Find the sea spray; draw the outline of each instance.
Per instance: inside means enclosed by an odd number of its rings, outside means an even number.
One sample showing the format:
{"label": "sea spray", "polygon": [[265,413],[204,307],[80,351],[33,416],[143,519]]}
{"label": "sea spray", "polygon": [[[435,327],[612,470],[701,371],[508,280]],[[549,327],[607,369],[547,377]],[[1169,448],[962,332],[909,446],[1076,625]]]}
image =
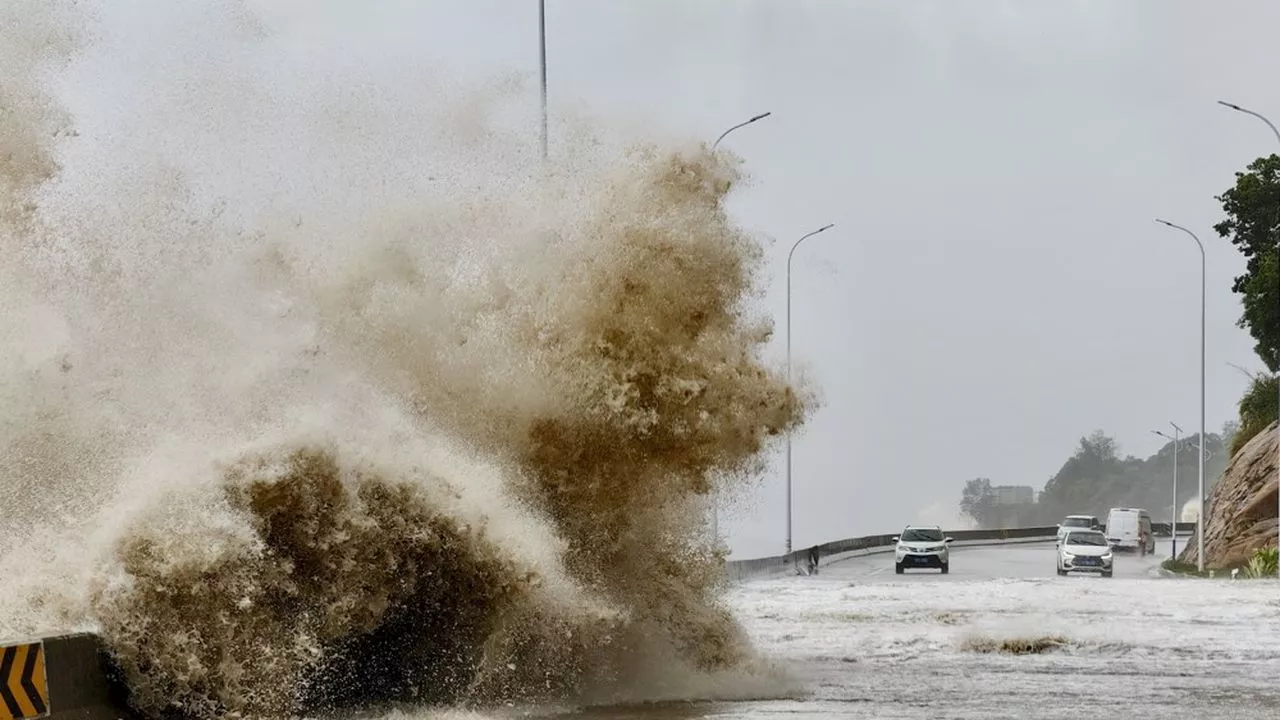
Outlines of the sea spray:
{"label": "sea spray", "polygon": [[[812,402],[759,359],[770,326],[749,312],[762,248],[727,218],[722,200],[742,178],[733,159],[705,148],[579,143],[546,169],[530,162],[527,143],[474,110],[490,104],[428,88],[420,98],[400,76],[280,52],[273,29],[238,3],[222,2],[187,11],[154,2],[129,15],[100,2],[82,17],[55,3],[20,3],[28,14],[0,27],[0,44],[16,71],[0,80],[0,97],[20,97],[4,114],[0,223],[6,340],[1,477],[6,484],[3,536],[25,564],[0,618],[12,635],[83,626],[102,632],[128,680],[136,708],[151,715],[274,717],[395,700],[448,705],[636,700],[751,692],[754,653],[720,600],[720,557],[706,536],[702,507],[714,483],[741,483],[759,470],[769,441],[797,425]],[[74,98],[96,74],[128,66],[129,39],[145,40],[151,10],[166,46],[133,80],[97,78],[131,104],[108,112]],[[69,91],[51,80],[71,58]],[[70,95],[72,133],[55,98]],[[94,37],[82,48],[49,39]]]}

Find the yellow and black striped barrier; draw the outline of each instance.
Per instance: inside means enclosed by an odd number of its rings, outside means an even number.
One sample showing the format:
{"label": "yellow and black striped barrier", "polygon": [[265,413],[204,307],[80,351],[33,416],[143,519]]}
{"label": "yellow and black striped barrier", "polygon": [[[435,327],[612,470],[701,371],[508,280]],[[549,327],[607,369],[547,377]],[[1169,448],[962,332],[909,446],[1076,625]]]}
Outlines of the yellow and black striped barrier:
{"label": "yellow and black striped barrier", "polygon": [[43,640],[0,648],[0,720],[26,720],[44,717],[49,714],[49,696],[46,675],[44,645]]}
{"label": "yellow and black striped barrier", "polygon": [[111,662],[99,638],[91,634],[80,633],[4,642],[0,642],[0,720],[129,720],[134,716],[128,709],[122,689],[111,681]]}

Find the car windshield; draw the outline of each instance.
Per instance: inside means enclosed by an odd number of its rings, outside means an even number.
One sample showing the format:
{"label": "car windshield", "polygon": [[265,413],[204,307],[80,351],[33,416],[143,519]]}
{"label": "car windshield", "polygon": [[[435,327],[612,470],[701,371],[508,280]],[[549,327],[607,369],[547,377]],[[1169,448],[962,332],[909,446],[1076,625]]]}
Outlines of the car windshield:
{"label": "car windshield", "polygon": [[1102,533],[1094,532],[1074,532],[1067,536],[1066,543],[1073,545],[1096,546],[1104,546],[1108,544],[1105,537]]}
{"label": "car windshield", "polygon": [[943,541],[944,537],[941,531],[933,529],[909,529],[904,531],[901,537],[901,541],[912,542],[939,542]]}
{"label": "car windshield", "polygon": [[1090,518],[1077,518],[1069,517],[1064,520],[1063,525],[1067,527],[1080,527],[1084,528],[1091,527],[1092,524]]}

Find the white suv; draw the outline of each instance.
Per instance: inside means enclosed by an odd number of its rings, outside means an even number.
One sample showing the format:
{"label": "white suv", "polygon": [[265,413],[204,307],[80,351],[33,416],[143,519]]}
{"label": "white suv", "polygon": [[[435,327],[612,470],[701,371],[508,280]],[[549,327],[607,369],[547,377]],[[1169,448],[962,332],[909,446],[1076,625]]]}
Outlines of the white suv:
{"label": "white suv", "polygon": [[949,544],[953,538],[946,537],[939,526],[907,526],[901,535],[892,538],[897,544],[895,550],[895,570],[897,574],[902,574],[906,568],[938,568],[944,575],[949,572]]}
{"label": "white suv", "polygon": [[1075,529],[1096,530],[1101,530],[1101,524],[1096,516],[1086,515],[1067,515],[1058,526],[1057,535],[1057,542],[1060,543],[1065,535],[1070,531]]}
{"label": "white suv", "polygon": [[1075,528],[1068,531],[1059,545],[1056,570],[1059,577],[1074,572],[1098,573],[1103,577],[1109,578],[1113,576],[1113,553],[1105,534],[1096,530]]}

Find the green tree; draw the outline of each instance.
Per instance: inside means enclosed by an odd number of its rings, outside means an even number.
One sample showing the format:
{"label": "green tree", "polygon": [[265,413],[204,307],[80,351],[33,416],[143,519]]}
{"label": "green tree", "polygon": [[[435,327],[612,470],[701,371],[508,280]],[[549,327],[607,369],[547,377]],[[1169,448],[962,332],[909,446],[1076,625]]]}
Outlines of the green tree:
{"label": "green tree", "polygon": [[1223,425],[1221,436],[1222,444],[1232,449],[1232,454],[1234,454],[1235,447],[1234,443],[1234,439],[1241,429],[1241,425],[1238,421],[1228,420]]}
{"label": "green tree", "polygon": [[[1080,439],[1075,452],[1048,481],[1037,502],[1027,505],[995,506],[990,480],[978,478],[966,484],[961,504],[961,510],[985,527],[1002,527],[1055,524],[1068,514],[1093,514],[1103,518],[1111,507],[1143,507],[1163,523],[1197,493],[1199,435],[1181,437],[1178,449],[1170,441],[1148,458],[1120,457],[1115,440],[1100,430]],[[1205,464],[1206,485],[1212,486],[1220,476],[1229,460],[1223,435],[1209,433],[1204,444],[1208,452]],[[1172,472],[1176,460],[1179,478],[1177,500],[1173,496]],[[1269,397],[1275,398],[1273,382]],[[1246,432],[1242,427],[1236,438]]]}
{"label": "green tree", "polygon": [[1256,374],[1253,378],[1249,388],[1239,402],[1239,429],[1232,438],[1230,452],[1233,455],[1277,418],[1277,379],[1275,375]]}
{"label": "green tree", "polygon": [[967,482],[964,488],[960,505],[962,513],[967,515],[984,528],[990,527],[995,518],[996,504],[996,498],[990,480],[986,478],[976,478]]}
{"label": "green tree", "polygon": [[1105,512],[1113,498],[1128,491],[1133,481],[1131,476],[1126,476],[1126,468],[1136,461],[1120,459],[1115,440],[1100,430],[1080,439],[1075,452],[1046,484],[1042,498],[1047,510],[1055,514],[1083,513],[1100,514]]}
{"label": "green tree", "polygon": [[1213,227],[1221,237],[1228,239],[1247,260],[1245,273],[1234,279],[1232,291],[1242,296],[1243,313],[1237,325],[1248,330],[1255,341],[1255,352],[1273,373],[1280,370],[1280,275],[1277,271],[1277,245],[1280,241],[1280,154],[1256,159],[1243,173],[1236,173],[1236,184],[1215,199],[1220,201],[1227,218]]}

